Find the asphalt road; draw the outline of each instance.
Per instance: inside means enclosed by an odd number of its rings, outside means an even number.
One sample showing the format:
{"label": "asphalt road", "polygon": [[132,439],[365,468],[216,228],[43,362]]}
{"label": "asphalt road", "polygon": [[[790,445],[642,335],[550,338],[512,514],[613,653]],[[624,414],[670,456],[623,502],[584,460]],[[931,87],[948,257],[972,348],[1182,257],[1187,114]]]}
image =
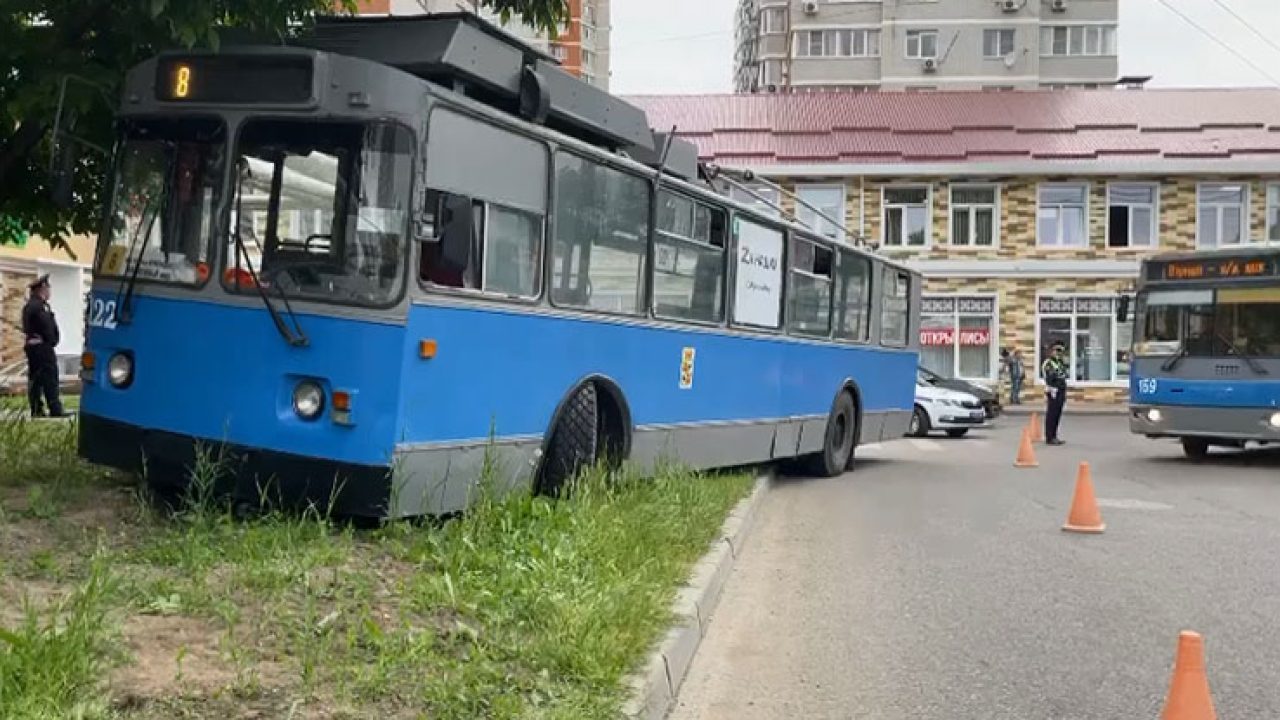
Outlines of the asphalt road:
{"label": "asphalt road", "polygon": [[[1124,417],[1066,417],[1062,432],[1066,447],[1037,447],[1038,469],[1013,469],[1018,417],[963,439],[906,440],[860,450],[858,469],[838,479],[782,479],[764,500],[756,529],[734,571],[671,718],[784,719],[788,718],[958,719],[1157,718],[1163,704],[1179,630],[1192,629],[1204,634],[1209,680],[1220,719],[1280,719],[1280,452],[1216,456],[1202,465],[1183,460],[1178,445],[1131,436]],[[1106,530],[1101,536],[1062,533],[1080,460],[1089,460]]]}

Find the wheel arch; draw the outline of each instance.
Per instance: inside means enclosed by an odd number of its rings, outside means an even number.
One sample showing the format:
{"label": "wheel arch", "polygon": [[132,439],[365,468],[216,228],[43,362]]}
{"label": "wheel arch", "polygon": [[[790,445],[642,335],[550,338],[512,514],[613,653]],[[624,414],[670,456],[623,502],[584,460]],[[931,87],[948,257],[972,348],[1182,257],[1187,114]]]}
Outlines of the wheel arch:
{"label": "wheel arch", "polygon": [[589,384],[596,385],[598,402],[603,401],[602,405],[608,408],[608,412],[602,414],[610,415],[612,419],[602,419],[606,423],[612,423],[602,428],[605,432],[613,431],[618,434],[617,460],[621,461],[629,457],[633,438],[633,426],[630,407],[618,383],[612,378],[603,374],[595,373],[583,377],[569,387],[559,400],[544,431],[539,447],[539,455],[534,475],[535,479],[541,476],[546,456],[554,433],[570,401],[581,389]]}
{"label": "wheel arch", "polygon": [[856,434],[854,440],[856,446],[862,444],[862,434],[864,426],[863,420],[864,412],[864,406],[860,387],[854,379],[850,377],[846,377],[841,383],[840,387],[833,402],[833,409],[836,401],[841,393],[846,393],[850,395],[854,405]]}

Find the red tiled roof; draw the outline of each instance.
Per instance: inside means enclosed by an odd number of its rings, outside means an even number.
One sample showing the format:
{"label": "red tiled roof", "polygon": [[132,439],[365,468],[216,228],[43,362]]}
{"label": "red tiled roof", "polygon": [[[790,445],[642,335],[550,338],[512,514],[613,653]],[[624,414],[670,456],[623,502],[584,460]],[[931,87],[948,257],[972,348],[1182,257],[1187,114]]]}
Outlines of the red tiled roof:
{"label": "red tiled roof", "polygon": [[678,134],[698,145],[700,159],[728,165],[756,166],[786,164],[875,164],[1097,160],[1102,162],[1147,159],[1154,163],[1184,159],[1223,160],[1225,168],[1235,161],[1273,158],[1280,173],[1280,89],[1005,91],[1001,92],[871,93],[835,92],[744,95],[635,96],[627,99],[646,110],[651,127],[663,131],[675,124]]}

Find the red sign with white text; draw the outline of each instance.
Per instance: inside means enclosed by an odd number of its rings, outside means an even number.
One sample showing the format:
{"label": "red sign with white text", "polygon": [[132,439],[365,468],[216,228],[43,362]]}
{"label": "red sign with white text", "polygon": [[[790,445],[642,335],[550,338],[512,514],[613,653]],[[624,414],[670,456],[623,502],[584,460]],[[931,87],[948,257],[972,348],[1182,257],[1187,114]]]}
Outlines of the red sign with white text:
{"label": "red sign with white text", "polygon": [[[952,328],[944,328],[940,329],[921,329],[920,338],[921,345],[928,347],[953,345],[955,341],[956,330]],[[990,344],[990,331],[986,329],[966,329],[959,331],[959,338],[961,346],[986,346]]]}

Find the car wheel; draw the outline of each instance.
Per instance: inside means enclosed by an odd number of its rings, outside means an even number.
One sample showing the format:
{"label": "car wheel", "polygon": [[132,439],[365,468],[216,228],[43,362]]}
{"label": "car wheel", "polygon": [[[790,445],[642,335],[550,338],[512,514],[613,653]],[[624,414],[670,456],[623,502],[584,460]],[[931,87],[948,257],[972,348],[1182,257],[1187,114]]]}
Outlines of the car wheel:
{"label": "car wheel", "polygon": [[1182,438],[1181,443],[1185,456],[1193,460],[1200,460],[1205,458],[1208,453],[1209,444],[1207,440],[1196,438]]}
{"label": "car wheel", "polygon": [[916,437],[923,437],[928,434],[930,427],[930,422],[927,414],[919,405],[915,406],[909,427],[909,435]]}
{"label": "car wheel", "polygon": [[953,438],[960,438],[966,435],[970,431],[966,428],[960,428],[958,429],[950,429],[946,431],[948,437]]}

